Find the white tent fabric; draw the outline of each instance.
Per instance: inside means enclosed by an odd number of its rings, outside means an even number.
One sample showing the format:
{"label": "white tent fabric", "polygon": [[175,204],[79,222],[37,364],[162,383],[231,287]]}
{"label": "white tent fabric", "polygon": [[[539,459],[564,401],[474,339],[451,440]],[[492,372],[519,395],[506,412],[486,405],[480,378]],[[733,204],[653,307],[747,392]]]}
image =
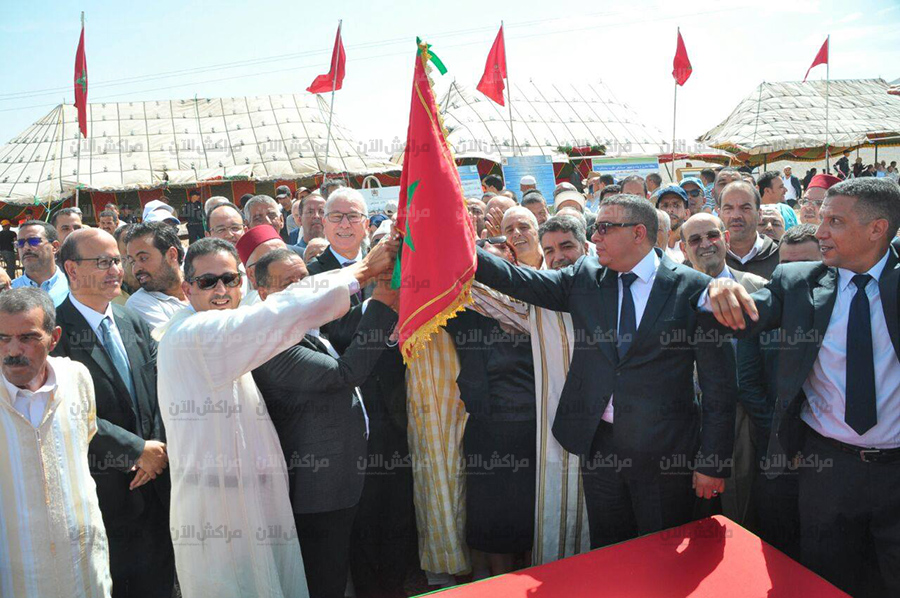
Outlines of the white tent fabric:
{"label": "white tent fabric", "polygon": [[[530,80],[525,84],[512,84],[513,132],[518,155],[552,155],[555,161],[568,161],[568,157],[559,151],[560,147],[605,146],[607,156],[654,155],[672,150],[661,130],[645,122],[627,104],[621,103],[603,81],[575,84],[552,84]],[[449,81],[446,88],[438,96],[449,139],[457,158],[478,157],[500,162],[502,157],[513,155],[508,107],[499,106],[479,92],[454,81]]]}
{"label": "white tent fabric", "polygon": [[[751,155],[790,150],[824,147],[826,131],[826,81],[763,83],[743,100],[726,120],[700,137],[698,141],[713,147],[735,152],[745,152]],[[900,128],[900,97],[888,94],[889,84],[882,79],[832,80],[829,86],[829,118],[828,145],[835,147],[855,147],[869,142],[876,137],[897,139]]]}
{"label": "white tent fabric", "polygon": [[[240,178],[260,181],[301,177],[323,172],[329,107],[324,97],[306,94],[88,104],[88,139],[80,137],[75,106],[62,104],[0,149],[0,201],[15,204],[56,201],[71,196],[79,184],[88,190],[121,191],[158,187],[162,185],[188,185],[210,180]],[[335,113],[327,167],[328,172],[368,174],[400,169],[399,165],[365,155]]]}

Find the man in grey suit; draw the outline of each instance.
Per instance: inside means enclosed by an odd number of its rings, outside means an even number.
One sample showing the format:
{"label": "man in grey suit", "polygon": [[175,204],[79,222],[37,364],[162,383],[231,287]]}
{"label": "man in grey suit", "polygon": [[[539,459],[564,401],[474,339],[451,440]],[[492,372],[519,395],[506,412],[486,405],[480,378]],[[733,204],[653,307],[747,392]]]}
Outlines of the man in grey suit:
{"label": "man in grey suit", "polygon": [[[656,209],[644,198],[628,195],[606,197],[599,207],[593,238],[598,258],[586,257],[559,271],[539,271],[513,266],[479,249],[476,280],[520,300],[555,311],[571,312],[576,336],[573,359],[554,422],[553,433],[565,449],[582,457],[582,473],[593,548],[603,546],[690,521],[696,496],[707,499],[724,492],[724,479],[729,476],[734,430],[736,379],[731,344],[707,340],[698,326],[693,304],[708,282],[710,277],[670,260],[654,247],[658,224]],[[702,406],[694,393],[695,363],[704,395]]]}
{"label": "man in grey suit", "polygon": [[[367,417],[357,389],[370,374],[382,354],[397,319],[394,309],[398,293],[379,283],[367,305],[350,345],[341,357],[316,333],[308,333],[302,341],[254,370],[253,374],[279,436],[290,476],[290,495],[311,598],[342,598],[346,585],[351,532],[365,477],[367,434]],[[261,301],[308,275],[304,262],[287,248],[270,252],[256,263],[256,279]]]}
{"label": "man in grey suit", "polygon": [[[898,320],[898,288],[900,269],[896,245],[891,245],[900,226],[900,189],[891,181],[861,178],[838,183],[829,189],[820,212],[821,223],[816,232],[823,261],[780,265],[767,287],[751,295],[733,282],[717,280],[700,299],[698,309],[712,312],[723,328],[738,330],[740,336],[754,336],[776,328],[786,332],[778,359],[777,395],[767,458],[771,476],[788,467],[799,470],[799,498],[802,563],[855,597],[873,592],[900,596],[900,324]],[[701,321],[712,320],[712,315],[701,315]]]}

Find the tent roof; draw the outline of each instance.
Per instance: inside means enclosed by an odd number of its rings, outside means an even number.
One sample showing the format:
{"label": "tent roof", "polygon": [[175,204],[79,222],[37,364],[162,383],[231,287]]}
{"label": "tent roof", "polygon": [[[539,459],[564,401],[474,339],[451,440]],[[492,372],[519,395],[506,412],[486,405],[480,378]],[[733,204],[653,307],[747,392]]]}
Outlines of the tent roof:
{"label": "tent roof", "polygon": [[[698,138],[699,142],[734,153],[750,156],[776,153],[791,157],[816,159],[816,153],[825,153],[826,81],[796,82],[763,83],[740,103],[726,120]],[[860,146],[878,139],[886,141],[885,145],[900,142],[900,98],[887,93],[889,86],[883,79],[831,80],[829,87],[829,121],[828,142],[834,153],[841,149]]]}
{"label": "tent roof", "polygon": [[[71,196],[77,186],[95,191],[123,191],[173,185],[184,186],[206,181],[235,179],[264,180],[299,178],[323,172],[329,106],[322,96],[305,94],[88,104],[88,139],[80,138],[75,106],[61,104],[5,146],[0,147],[0,201],[15,204],[57,201]],[[327,171],[367,174],[400,169],[397,164],[364,155],[336,114],[333,120]]]}
{"label": "tent roof", "polygon": [[[569,158],[558,148],[604,146],[606,155],[655,155],[668,149],[668,143],[660,129],[645,122],[626,104],[619,101],[603,81],[574,84],[551,84],[530,80],[525,84],[512,84],[513,130],[519,155],[550,155],[565,162]],[[509,109],[496,104],[477,91],[452,80],[446,90],[438,95],[446,128],[457,158],[485,158],[496,162],[513,154],[509,123]]]}

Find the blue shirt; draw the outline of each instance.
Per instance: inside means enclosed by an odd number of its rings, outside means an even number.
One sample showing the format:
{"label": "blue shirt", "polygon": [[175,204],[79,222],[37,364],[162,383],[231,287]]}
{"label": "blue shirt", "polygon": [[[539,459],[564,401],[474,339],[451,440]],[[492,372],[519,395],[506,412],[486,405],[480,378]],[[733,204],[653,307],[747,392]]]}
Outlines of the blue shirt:
{"label": "blue shirt", "polygon": [[25,274],[12,281],[11,288],[32,287],[39,288],[47,292],[53,301],[54,306],[58,307],[65,299],[69,292],[69,285],[66,277],[57,266],[54,275],[43,283],[39,284],[32,280]]}

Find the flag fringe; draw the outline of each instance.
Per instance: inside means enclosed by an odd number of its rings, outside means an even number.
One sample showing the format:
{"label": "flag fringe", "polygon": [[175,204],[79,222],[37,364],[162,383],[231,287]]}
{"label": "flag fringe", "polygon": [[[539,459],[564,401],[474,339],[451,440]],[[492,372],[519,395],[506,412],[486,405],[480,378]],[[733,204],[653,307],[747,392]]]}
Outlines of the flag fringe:
{"label": "flag fringe", "polygon": [[471,292],[474,276],[464,283],[461,292],[449,305],[427,322],[418,327],[402,345],[401,354],[406,365],[418,358],[431,337],[446,325],[449,320],[453,318],[473,302]]}

